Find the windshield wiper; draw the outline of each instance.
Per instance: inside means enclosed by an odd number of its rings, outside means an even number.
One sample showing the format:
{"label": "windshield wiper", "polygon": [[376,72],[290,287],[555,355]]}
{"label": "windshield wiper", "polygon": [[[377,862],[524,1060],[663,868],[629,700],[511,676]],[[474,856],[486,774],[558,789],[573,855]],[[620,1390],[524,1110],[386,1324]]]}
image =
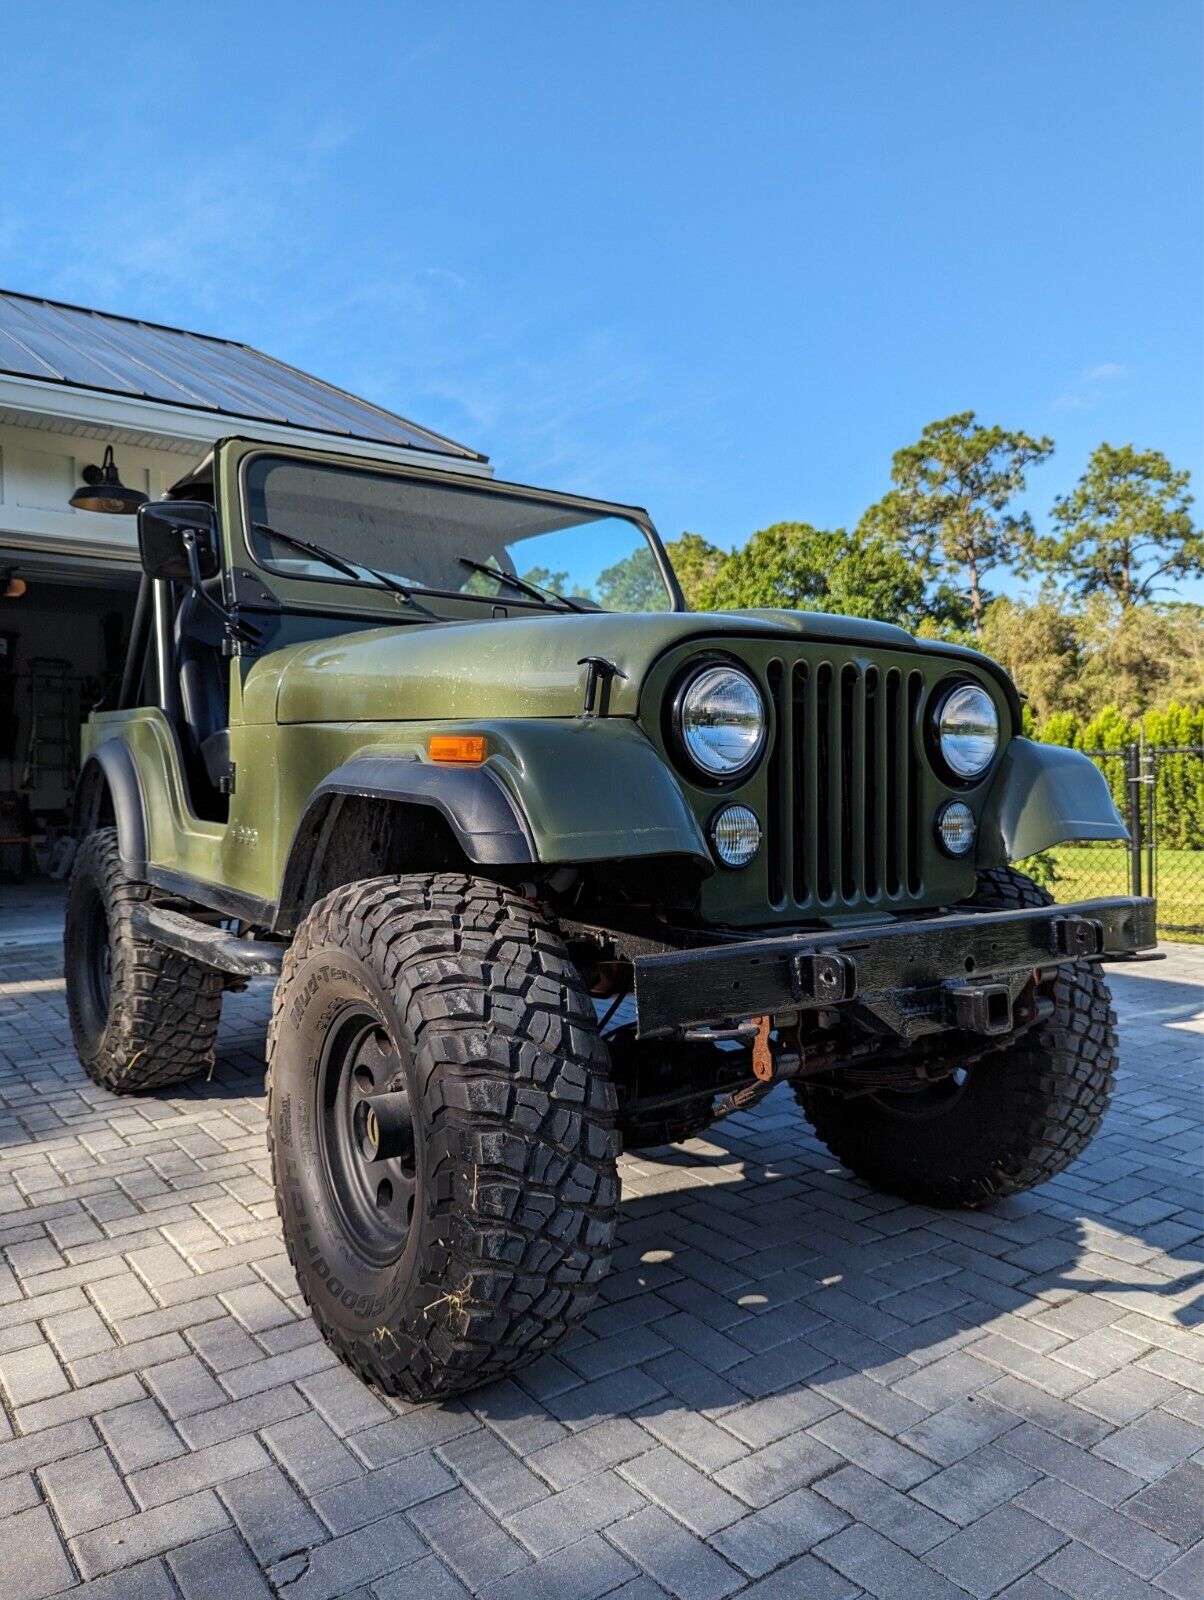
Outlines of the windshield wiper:
{"label": "windshield wiper", "polygon": [[335,552],[315,543],[284,532],[262,522],[255,522],[252,527],[268,536],[323,562],[358,582],[363,582],[362,574],[367,573],[379,587],[396,594],[409,606],[438,621],[437,614],[415,599],[411,590],[397,580],[361,562],[354,563]]}
{"label": "windshield wiper", "polygon": [[542,601],[553,600],[569,611],[584,612],[590,609],[573,599],[533,583],[528,580],[506,572],[497,566],[477,561],[461,554],[457,559],[466,567],[493,578],[536,600]]}

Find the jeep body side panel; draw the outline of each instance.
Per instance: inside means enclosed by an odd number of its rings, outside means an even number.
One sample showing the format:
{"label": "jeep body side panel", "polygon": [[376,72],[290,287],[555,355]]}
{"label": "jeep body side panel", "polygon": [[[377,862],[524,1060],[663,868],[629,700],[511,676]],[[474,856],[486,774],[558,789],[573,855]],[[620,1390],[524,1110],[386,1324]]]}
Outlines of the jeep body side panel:
{"label": "jeep body side panel", "polygon": [[[89,738],[120,739],[141,793],[146,825],[146,876],[158,882],[161,867],[192,883],[196,898],[212,902],[201,888],[229,890],[251,902],[275,906],[280,898],[288,860],[307,809],[329,779],[344,792],[375,793],[377,798],[429,805],[450,822],[469,860],[483,865],[537,860],[546,864],[673,855],[693,857],[703,872],[711,869],[709,851],[676,781],[637,726],[626,719],[457,723],[234,726],[230,737],[236,777],[228,824],[200,821],[189,810],[175,736],[161,711],[151,708],[93,718]],[[446,731],[484,734],[490,757],[483,768],[440,767],[426,759],[430,735]],[[481,796],[492,793],[498,802],[491,808]]]}
{"label": "jeep body side panel", "polygon": [[[168,863],[174,871],[212,884],[227,881],[222,849],[227,830],[223,824],[199,820],[190,809],[177,736],[164,713],[157,706],[92,714],[81,730],[83,762],[95,760],[106,774],[117,818],[121,854],[137,873]],[[130,810],[118,797],[135,786],[139,793],[144,837],[142,862],[135,862],[131,853],[137,846],[123,834],[123,810],[127,818]],[[118,774],[115,788],[111,774]]]}
{"label": "jeep body side panel", "polygon": [[1104,775],[1086,755],[1063,747],[1039,744],[1024,738],[1015,738],[1003,753],[981,824],[983,845],[1002,854],[1009,861],[1020,860],[1063,842],[1086,840],[1128,840],[1129,834],[1117,811]]}

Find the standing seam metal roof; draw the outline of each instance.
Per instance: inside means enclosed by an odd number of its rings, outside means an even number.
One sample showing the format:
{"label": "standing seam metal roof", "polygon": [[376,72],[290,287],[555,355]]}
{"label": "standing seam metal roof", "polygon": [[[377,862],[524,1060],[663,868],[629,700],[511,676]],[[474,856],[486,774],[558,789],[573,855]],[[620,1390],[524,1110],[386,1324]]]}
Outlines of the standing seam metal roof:
{"label": "standing seam metal roof", "polygon": [[480,460],[482,455],[243,344],[7,291],[0,291],[0,373],[230,416],[294,426],[301,429]]}

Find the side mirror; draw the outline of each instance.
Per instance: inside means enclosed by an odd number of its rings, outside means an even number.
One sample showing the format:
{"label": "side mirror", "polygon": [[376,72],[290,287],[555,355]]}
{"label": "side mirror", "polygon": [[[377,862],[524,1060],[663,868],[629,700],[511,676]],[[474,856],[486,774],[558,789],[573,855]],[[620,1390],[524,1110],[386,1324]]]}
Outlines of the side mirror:
{"label": "side mirror", "polygon": [[150,578],[189,581],[215,577],[221,569],[215,509],[204,501],[167,501],[147,502],[138,508],[137,526],[141,565]]}

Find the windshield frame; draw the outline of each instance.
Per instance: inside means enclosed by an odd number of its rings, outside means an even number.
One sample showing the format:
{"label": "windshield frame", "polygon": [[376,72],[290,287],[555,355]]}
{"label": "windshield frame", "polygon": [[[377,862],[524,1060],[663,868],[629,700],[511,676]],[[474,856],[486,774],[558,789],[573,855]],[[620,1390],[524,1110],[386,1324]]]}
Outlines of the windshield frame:
{"label": "windshield frame", "polygon": [[[288,606],[310,604],[316,609],[331,609],[321,594],[306,595],[310,585],[332,586],[343,597],[374,602],[365,609],[397,615],[396,597],[364,581],[331,572],[298,573],[264,559],[251,535],[252,519],[247,478],[251,465],[266,458],[379,477],[513,497],[626,520],[635,526],[648,543],[670,603],[666,614],[689,609],[663,543],[646,510],[639,507],[438,468],[419,467],[368,457],[326,453],[302,448],[265,445],[243,453],[237,463],[237,494],[242,548],[254,567],[278,584],[287,584],[287,592],[276,597]],[[466,620],[479,614],[483,604],[495,615],[516,611],[537,615],[565,615],[570,613],[549,596],[546,602],[527,597],[506,587],[494,595],[411,584],[415,595],[466,603],[466,614],[438,620]],[[354,565],[360,563],[329,540],[323,541]],[[590,614],[637,614],[599,611]]]}

